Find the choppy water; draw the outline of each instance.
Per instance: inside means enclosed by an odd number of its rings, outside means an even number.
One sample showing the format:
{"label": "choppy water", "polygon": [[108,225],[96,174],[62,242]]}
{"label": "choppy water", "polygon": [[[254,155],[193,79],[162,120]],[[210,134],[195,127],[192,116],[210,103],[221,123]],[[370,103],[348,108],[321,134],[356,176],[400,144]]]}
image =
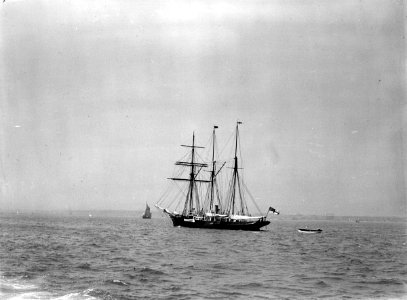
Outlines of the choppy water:
{"label": "choppy water", "polygon": [[[397,222],[368,222],[275,220],[261,232],[226,231],[201,229],[173,228],[168,219],[157,217],[145,221],[138,216],[99,216],[94,212],[92,218],[85,216],[58,216],[34,214],[19,214],[1,213],[0,218],[0,299],[314,299],[318,298],[347,299],[407,299],[406,223]],[[296,229],[305,226],[324,229],[322,234],[299,234]]]}

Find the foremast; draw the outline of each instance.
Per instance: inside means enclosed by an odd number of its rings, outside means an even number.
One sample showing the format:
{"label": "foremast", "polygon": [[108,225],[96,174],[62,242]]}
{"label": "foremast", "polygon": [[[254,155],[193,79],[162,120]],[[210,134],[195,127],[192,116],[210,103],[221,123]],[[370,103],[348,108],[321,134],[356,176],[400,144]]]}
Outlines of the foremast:
{"label": "foremast", "polygon": [[196,162],[195,155],[195,149],[205,147],[197,146],[195,144],[195,135],[193,132],[192,145],[181,145],[182,147],[186,147],[191,148],[191,161],[177,161],[174,165],[185,166],[190,167],[189,179],[183,178],[168,178],[174,180],[189,181],[188,190],[185,201],[183,210],[182,215],[186,216],[191,215],[195,215],[201,211],[201,206],[196,183],[198,182],[207,183],[211,181],[197,179],[198,174],[200,173],[201,169],[208,166],[206,163],[202,163]]}

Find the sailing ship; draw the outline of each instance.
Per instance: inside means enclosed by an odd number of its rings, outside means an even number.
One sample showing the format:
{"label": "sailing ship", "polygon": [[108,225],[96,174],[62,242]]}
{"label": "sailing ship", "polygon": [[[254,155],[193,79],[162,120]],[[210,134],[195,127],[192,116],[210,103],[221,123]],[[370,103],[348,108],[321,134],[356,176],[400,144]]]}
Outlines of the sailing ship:
{"label": "sailing ship", "polygon": [[146,208],[144,214],[142,216],[143,219],[151,219],[152,214],[151,213],[150,208],[146,202]]}
{"label": "sailing ship", "polygon": [[[215,145],[216,139],[215,132],[218,126],[213,126],[212,139],[211,163],[207,163],[199,161],[200,155],[196,152],[204,147],[195,145],[195,134],[192,135],[192,145],[180,145],[190,150],[189,160],[181,160],[176,162],[175,165],[182,168],[186,168],[189,174],[183,177],[175,177],[167,178],[176,181],[180,181],[187,183],[187,187],[184,191],[184,197],[179,196],[177,208],[183,203],[182,212],[171,210],[160,206],[162,199],[154,205],[170,217],[174,226],[197,228],[224,229],[233,230],[244,230],[257,231],[271,223],[267,218],[269,212],[279,215],[279,212],[270,206],[265,215],[261,215],[260,210],[243,181],[238,154],[240,153],[239,132],[239,125],[243,123],[238,121],[236,125],[236,130],[234,136],[234,156],[232,160],[231,173],[228,183],[225,184],[227,192],[223,194],[219,188],[218,180],[219,176],[225,172],[225,166],[226,162],[218,162],[215,156]],[[248,193],[260,214],[256,216],[252,216],[248,208],[246,199]],[[206,170],[210,176],[202,177]]]}

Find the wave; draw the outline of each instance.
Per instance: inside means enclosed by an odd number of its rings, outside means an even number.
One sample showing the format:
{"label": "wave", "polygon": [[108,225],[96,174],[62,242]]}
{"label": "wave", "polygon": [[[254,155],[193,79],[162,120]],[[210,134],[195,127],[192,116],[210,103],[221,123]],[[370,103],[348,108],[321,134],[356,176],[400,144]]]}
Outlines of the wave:
{"label": "wave", "polygon": [[78,264],[77,268],[87,270],[89,270],[91,267],[89,263],[83,263],[79,265]]}
{"label": "wave", "polygon": [[165,272],[158,270],[147,267],[138,268],[134,267],[133,270],[141,274],[154,275],[168,275]]}
{"label": "wave", "polygon": [[265,286],[261,283],[257,282],[248,282],[250,283],[246,283],[236,284],[232,285],[233,288],[240,289],[255,288],[259,288]]}
{"label": "wave", "polygon": [[71,293],[61,296],[54,298],[51,299],[53,300],[94,300],[101,299],[101,298],[91,295],[94,291],[93,289],[89,289],[82,292]]}
{"label": "wave", "polygon": [[14,293],[30,291],[36,290],[39,287],[35,286],[37,285],[20,283],[15,280],[4,280],[4,279],[0,281],[0,296],[2,296],[5,294],[10,293]]}
{"label": "wave", "polygon": [[407,284],[401,280],[393,278],[389,279],[381,279],[374,281],[362,281],[356,282],[362,284],[379,285],[400,285],[402,286]]}
{"label": "wave", "polygon": [[129,284],[121,280],[115,279],[112,280],[108,280],[107,283],[118,285],[121,285],[124,286]]}
{"label": "wave", "polygon": [[[137,220],[103,218],[101,222],[90,221],[86,218],[63,219],[40,217],[9,222],[0,219],[0,225],[5,234],[0,236],[0,290],[0,299],[85,300],[138,299],[222,299],[227,298],[254,299],[303,299],[330,298],[385,299],[393,297],[397,300],[407,292],[405,253],[400,246],[405,240],[405,224],[363,225],[335,223],[314,223],[319,227],[323,227],[325,234],[307,238],[297,234],[296,229],[303,224],[297,226],[287,221],[277,222],[268,232],[254,233],[177,229],[159,219],[147,223]],[[53,225],[43,230],[31,226],[36,220]],[[387,240],[393,244],[380,247]]]}
{"label": "wave", "polygon": [[319,281],[315,283],[315,285],[316,287],[321,288],[330,287],[330,285],[325,282],[326,281],[320,280]]}
{"label": "wave", "polygon": [[21,278],[5,279],[3,275],[0,280],[0,299],[7,300],[32,300],[36,299],[49,300],[96,300],[102,298],[95,297],[90,294],[94,291],[90,289],[80,292],[76,292],[70,293],[63,295],[58,295],[54,293],[47,291],[41,290],[39,286],[35,284],[25,282],[25,280]]}

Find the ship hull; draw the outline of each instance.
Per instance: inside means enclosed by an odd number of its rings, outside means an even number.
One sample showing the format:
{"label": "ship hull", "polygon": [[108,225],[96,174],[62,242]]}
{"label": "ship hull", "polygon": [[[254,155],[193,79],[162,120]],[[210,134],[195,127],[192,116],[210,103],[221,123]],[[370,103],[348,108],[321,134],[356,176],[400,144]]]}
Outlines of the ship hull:
{"label": "ship hull", "polygon": [[184,216],[180,216],[174,215],[176,216],[170,216],[174,226],[178,226],[192,228],[205,228],[210,229],[233,230],[259,231],[261,228],[270,224],[270,221],[264,220],[259,220],[251,222],[239,222],[231,220],[222,220],[218,221],[200,220],[185,218]]}

